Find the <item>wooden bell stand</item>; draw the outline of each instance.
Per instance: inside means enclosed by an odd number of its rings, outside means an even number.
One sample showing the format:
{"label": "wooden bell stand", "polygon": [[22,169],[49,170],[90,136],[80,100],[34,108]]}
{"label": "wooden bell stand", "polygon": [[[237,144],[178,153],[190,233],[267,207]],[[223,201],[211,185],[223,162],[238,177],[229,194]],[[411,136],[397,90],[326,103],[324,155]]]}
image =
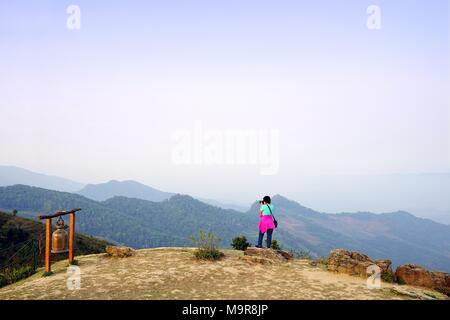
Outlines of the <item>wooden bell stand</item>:
{"label": "wooden bell stand", "polygon": [[70,265],[74,259],[74,254],[75,244],[74,240],[75,230],[75,212],[82,210],[79,208],[74,209],[67,211],[59,211],[54,214],[50,215],[40,215],[38,218],[41,220],[46,219],[46,231],[45,236],[46,234],[45,247],[45,272],[50,274],[51,270],[51,258],[52,236],[52,218],[54,218],[69,214],[70,216],[70,222],[69,229],[70,227],[69,236],[69,255],[68,259]]}

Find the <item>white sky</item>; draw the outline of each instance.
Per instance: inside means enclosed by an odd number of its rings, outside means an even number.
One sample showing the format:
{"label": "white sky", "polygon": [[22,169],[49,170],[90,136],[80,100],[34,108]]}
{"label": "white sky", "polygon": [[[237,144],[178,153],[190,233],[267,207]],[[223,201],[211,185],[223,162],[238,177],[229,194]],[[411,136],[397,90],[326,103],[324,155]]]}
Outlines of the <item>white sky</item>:
{"label": "white sky", "polygon": [[[348,1],[343,6],[320,0],[317,5],[286,1],[283,6],[274,1],[239,3],[193,1],[191,5],[136,2],[129,7],[79,1],[82,12],[81,31],[68,31],[65,27],[65,4],[0,1],[0,163],[18,166],[83,182],[94,183],[112,179],[133,179],[164,190],[187,193],[212,198],[248,202],[262,194],[293,192],[301,175],[449,172],[449,55],[448,2],[439,0],[432,6],[423,1],[407,2],[381,2],[383,17],[381,31],[371,31],[366,28],[366,2]],[[262,177],[258,166],[228,166],[176,165],[170,160],[173,149],[172,133],[181,129],[193,130],[199,120],[206,129],[274,129],[280,132],[278,175]]]}

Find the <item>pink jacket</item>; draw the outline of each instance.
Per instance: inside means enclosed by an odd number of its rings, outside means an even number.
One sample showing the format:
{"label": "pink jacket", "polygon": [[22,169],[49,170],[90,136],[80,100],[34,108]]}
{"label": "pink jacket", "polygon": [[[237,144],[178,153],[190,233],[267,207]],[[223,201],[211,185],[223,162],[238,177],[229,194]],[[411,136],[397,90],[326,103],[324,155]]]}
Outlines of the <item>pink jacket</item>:
{"label": "pink jacket", "polygon": [[265,233],[268,229],[275,229],[275,226],[273,220],[273,216],[271,215],[265,215],[263,216],[260,211],[260,216],[259,229],[261,233]]}

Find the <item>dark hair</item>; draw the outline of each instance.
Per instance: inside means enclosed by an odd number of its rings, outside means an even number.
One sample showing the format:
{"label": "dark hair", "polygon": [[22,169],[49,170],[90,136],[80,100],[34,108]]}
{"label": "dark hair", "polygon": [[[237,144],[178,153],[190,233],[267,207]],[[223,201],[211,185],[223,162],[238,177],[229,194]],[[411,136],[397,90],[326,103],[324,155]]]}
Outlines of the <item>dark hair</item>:
{"label": "dark hair", "polygon": [[271,198],[268,196],[264,196],[263,201],[266,203],[271,204]]}

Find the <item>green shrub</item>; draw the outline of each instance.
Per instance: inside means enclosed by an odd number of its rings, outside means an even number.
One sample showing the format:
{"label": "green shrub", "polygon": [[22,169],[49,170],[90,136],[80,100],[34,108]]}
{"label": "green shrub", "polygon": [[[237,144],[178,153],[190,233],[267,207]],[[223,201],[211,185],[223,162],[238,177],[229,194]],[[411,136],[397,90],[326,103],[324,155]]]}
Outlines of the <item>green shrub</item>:
{"label": "green shrub", "polygon": [[403,279],[399,277],[398,279],[397,277],[397,283],[400,285],[405,285],[406,283]]}
{"label": "green shrub", "polygon": [[17,268],[4,269],[0,275],[0,287],[11,284],[28,277],[35,273],[35,271],[34,267],[30,265],[28,265]]}
{"label": "green shrub", "polygon": [[386,271],[388,272],[384,272],[381,276],[381,279],[386,282],[391,283],[395,282],[395,276],[392,271]]}
{"label": "green shrub", "polygon": [[218,243],[220,239],[210,232],[207,234],[202,230],[200,229],[199,238],[192,237],[192,241],[197,248],[194,252],[195,257],[200,260],[217,260],[224,256],[222,252],[218,250]]}
{"label": "green shrub", "polygon": [[194,252],[194,255],[197,259],[202,260],[217,260],[223,257],[224,255],[223,253],[216,249],[214,250],[198,250]]}
{"label": "green shrub", "polygon": [[278,242],[277,240],[272,240],[271,248],[274,250],[281,250],[282,247],[281,246]]}
{"label": "green shrub", "polygon": [[237,237],[236,237],[232,240],[231,245],[235,250],[240,250],[244,251],[249,247],[252,245],[248,242],[246,237],[242,235]]}

